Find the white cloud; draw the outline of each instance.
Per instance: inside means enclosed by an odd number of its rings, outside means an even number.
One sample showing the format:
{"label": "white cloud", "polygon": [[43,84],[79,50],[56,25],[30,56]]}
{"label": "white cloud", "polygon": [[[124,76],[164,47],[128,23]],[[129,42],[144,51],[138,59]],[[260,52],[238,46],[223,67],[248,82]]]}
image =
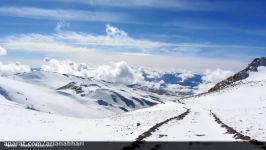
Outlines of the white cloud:
{"label": "white cloud", "polygon": [[6,49],[0,46],[0,56],[4,55],[8,54],[7,53]]}
{"label": "white cloud", "polygon": [[198,90],[197,92],[199,93],[206,92],[212,87],[219,82],[225,79],[234,74],[232,71],[223,70],[218,68],[214,70],[211,70],[207,69],[204,73],[202,78],[203,82],[203,83],[199,85]]}
{"label": "white cloud", "polygon": [[73,61],[62,61],[54,59],[47,58],[45,59],[46,63],[46,64],[42,65],[42,70],[49,72],[55,72],[63,74],[68,74],[78,76],[89,77],[93,77],[100,80],[105,80],[110,82],[128,84],[136,83],[137,81],[142,80],[142,76],[133,70],[127,63],[122,61],[123,62],[110,63],[107,65],[102,65],[93,68],[83,63],[77,63]]}
{"label": "white cloud", "polygon": [[26,65],[21,65],[20,63],[16,63],[4,64],[1,62],[0,63],[0,75],[9,75],[18,73],[29,72],[31,71],[30,67]]}
{"label": "white cloud", "polygon": [[88,51],[89,49],[90,48],[78,47],[70,44],[64,43],[65,42],[59,40],[58,35],[54,34],[53,35],[33,34],[21,34],[23,35],[19,35],[9,36],[3,39],[2,42],[5,47],[11,50],[24,51],[32,51],[42,53],[65,53],[83,51]]}
{"label": "white cloud", "polygon": [[[110,63],[103,65],[94,66],[83,63],[78,63],[73,61],[67,60],[61,60],[46,58],[45,60],[46,64],[42,65],[42,70],[49,72],[55,72],[63,74],[68,74],[77,76],[88,77],[92,77],[99,80],[103,80],[116,83],[125,84],[132,84],[137,83],[151,88],[168,90],[174,92],[192,92],[192,89],[188,86],[183,86],[176,84],[166,84],[163,80],[159,81],[146,81],[144,78],[144,74],[149,78],[158,78],[167,72],[150,68],[136,67],[129,66],[126,62],[123,61]],[[224,79],[233,74],[233,72],[220,69],[213,70],[206,70],[204,73],[202,78],[203,82],[197,87],[193,87],[196,89],[196,93],[201,93],[207,91],[218,82]],[[192,77],[195,75],[190,71],[181,72],[179,76],[184,80]]]}
{"label": "white cloud", "polygon": [[[11,35],[6,37],[0,38],[1,45],[10,51],[28,51],[47,55],[60,58],[68,58],[80,61],[99,64],[124,60],[133,65],[151,67],[170,69],[187,69],[195,71],[200,71],[203,69],[208,68],[213,69],[218,66],[214,64],[221,64],[221,68],[239,69],[243,63],[241,61],[232,59],[204,58],[198,58],[197,55],[203,49],[209,48],[209,49],[214,50],[220,48],[228,49],[233,48],[229,46],[194,43],[175,43],[177,44],[141,39],[137,39],[129,36],[129,34],[122,30],[111,25],[106,25],[106,34],[102,35],[95,35],[87,33],[61,31],[54,34],[27,34]],[[62,27],[61,23],[59,21],[58,30]],[[65,53],[70,55],[61,55]],[[236,47],[242,49],[244,47]]]}
{"label": "white cloud", "polygon": [[190,70],[194,72],[198,72],[202,73],[206,68],[212,69],[216,69],[218,63],[220,68],[232,70],[237,70],[235,71],[242,69],[249,61],[247,60],[246,62],[236,59],[211,58],[193,57],[185,56],[179,55],[181,56],[171,56],[151,54],[152,55],[137,55],[125,54],[121,55],[113,53],[87,53],[83,52],[81,53],[77,53],[77,55],[73,56],[74,60],[79,61],[81,61],[87,63],[92,63],[97,65],[104,64],[111,62],[117,62],[123,60],[125,61],[129,64],[133,66],[141,67],[150,68],[157,70],[168,71],[178,71],[185,72],[182,70]]}
{"label": "white cloud", "polygon": [[181,81],[183,81],[189,78],[191,78],[195,76],[195,74],[194,74],[190,71],[185,71],[183,72],[178,76],[183,80]]}
{"label": "white cloud", "polygon": [[46,52],[49,53],[63,53],[82,51],[97,51],[112,52],[128,54],[132,53],[147,54],[145,55],[154,54],[175,54],[173,55],[195,54],[199,52],[202,48],[216,48],[212,45],[192,43],[177,43],[175,44],[142,39],[136,39],[131,37],[124,31],[116,27],[107,24],[105,29],[106,33],[105,35],[95,35],[86,33],[82,33],[63,31],[61,29],[64,24],[59,22],[56,29],[59,32],[55,34],[35,34],[33,33],[29,34],[13,35],[0,39],[1,43],[7,48],[11,50],[28,51],[32,51],[44,53]]}
{"label": "white cloud", "polygon": [[217,83],[234,74],[233,73],[232,71],[223,70],[218,68],[214,70],[211,70],[207,69],[204,73],[204,75],[203,80],[207,82]]}
{"label": "white cloud", "polygon": [[9,15],[19,17],[35,18],[42,19],[62,20],[66,20],[66,21],[70,20],[83,21],[92,21],[111,22],[126,22],[130,19],[132,20],[133,18],[124,14],[109,12],[86,11],[82,10],[77,10],[57,9],[51,9],[32,7],[0,7],[0,11],[1,15]]}
{"label": "white cloud", "polygon": [[43,53],[61,53],[78,52],[82,51],[86,52],[103,52],[129,55],[136,54],[148,55],[152,54],[165,55],[170,55],[183,57],[184,56],[197,56],[199,53],[208,51],[212,53],[213,55],[218,52],[218,53],[225,49],[227,50],[232,49],[232,50],[245,49],[261,49],[265,47],[249,47],[234,45],[214,45],[206,43],[174,43],[162,42],[150,40],[142,39],[138,39],[131,37],[124,31],[118,28],[111,25],[107,24],[105,29],[106,33],[105,35],[95,35],[87,33],[74,32],[62,31],[61,28],[65,25],[59,22],[56,28],[58,32],[54,34],[35,34],[33,33],[29,34],[11,35],[0,39],[0,41],[4,47],[10,50],[23,51],[31,51]]}
{"label": "white cloud", "polygon": [[77,63],[69,60],[66,60],[60,61],[56,59],[45,58],[45,62],[48,63],[41,66],[42,70],[49,72],[56,72],[62,74],[68,74],[78,76],[87,76],[88,72],[90,69],[90,67],[85,64],[81,63]]}
{"label": "white cloud", "polygon": [[[140,52],[145,49],[155,49],[160,47],[164,44],[156,41],[140,40],[129,37],[127,33],[115,27],[108,24],[106,27],[106,35],[94,35],[85,33],[69,32],[65,32],[61,31],[55,34],[33,34],[35,33],[30,34],[12,35],[4,38],[0,40],[6,48],[11,50],[28,51],[34,51],[43,53],[47,52],[51,53],[52,52],[58,53],[63,52],[67,53],[68,52],[76,52],[82,50],[87,50],[114,51],[118,52],[119,51],[125,52],[134,50]],[[63,23],[59,23],[56,29],[60,31]]]}
{"label": "white cloud", "polygon": [[128,35],[125,31],[121,30],[116,27],[112,26],[109,24],[106,25],[106,30],[105,30],[107,34],[108,37],[117,38],[127,38],[128,36]]}
{"label": "white cloud", "polygon": [[80,3],[90,5],[92,6],[97,5],[104,6],[121,7],[125,8],[126,7],[146,7],[164,9],[170,9],[175,11],[184,10],[188,10],[192,11],[196,10],[199,11],[214,10],[218,10],[219,7],[214,7],[217,5],[211,5],[210,7],[210,3],[204,2],[198,2],[194,1],[192,2],[185,0],[163,0],[165,1],[159,0],[113,0],[56,0],[58,1],[65,2]]}
{"label": "white cloud", "polygon": [[91,76],[92,76],[98,79],[101,79],[112,82],[130,84],[135,83],[143,79],[142,75],[134,71],[126,62],[122,61],[121,62],[113,63],[112,63],[108,65],[102,65],[98,67],[92,72]]}

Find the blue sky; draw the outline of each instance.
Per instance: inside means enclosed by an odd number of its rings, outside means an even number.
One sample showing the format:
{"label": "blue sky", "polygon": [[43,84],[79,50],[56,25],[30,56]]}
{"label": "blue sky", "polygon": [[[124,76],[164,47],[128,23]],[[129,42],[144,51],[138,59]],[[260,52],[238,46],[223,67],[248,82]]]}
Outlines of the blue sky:
{"label": "blue sky", "polygon": [[[56,0],[1,0],[0,7],[0,46],[6,50],[7,54],[0,57],[4,61],[21,61],[29,63],[36,63],[46,57],[66,58],[94,63],[103,63],[109,61],[118,61],[122,59],[134,65],[143,65],[163,67],[169,66],[174,67],[179,67],[184,64],[183,68],[210,68],[214,66],[233,70],[238,69],[255,57],[266,56],[266,0],[163,0]],[[188,63],[187,61],[196,61],[195,63],[202,64],[202,67]],[[158,58],[157,63],[153,60],[147,61],[154,58]],[[166,60],[174,59],[167,63]]]}

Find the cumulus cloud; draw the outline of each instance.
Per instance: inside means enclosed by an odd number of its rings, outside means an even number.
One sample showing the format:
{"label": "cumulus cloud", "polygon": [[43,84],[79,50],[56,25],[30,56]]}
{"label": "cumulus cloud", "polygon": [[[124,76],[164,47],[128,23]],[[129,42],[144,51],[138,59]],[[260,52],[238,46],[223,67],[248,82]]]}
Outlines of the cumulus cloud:
{"label": "cumulus cloud", "polygon": [[61,61],[56,59],[50,58],[46,58],[43,60],[47,63],[41,66],[42,70],[49,72],[56,72],[62,74],[68,74],[78,76],[87,76],[88,72],[90,69],[91,68],[87,65],[83,63],[78,63],[68,60],[63,60]]}
{"label": "cumulus cloud", "polygon": [[111,63],[107,65],[102,65],[95,67],[91,67],[86,64],[82,63],[78,63],[71,61],[64,61],[66,60],[61,61],[56,59],[46,58],[45,61],[47,63],[42,66],[42,70],[49,72],[55,72],[63,74],[68,74],[78,76],[89,77],[93,77],[97,79],[117,83],[130,84],[135,83],[139,80],[141,80],[142,76],[136,72],[125,62],[121,61],[122,62]]}
{"label": "cumulus cloud", "polygon": [[8,54],[7,53],[6,49],[0,46],[0,56],[4,55]]}
{"label": "cumulus cloud", "polygon": [[211,70],[207,69],[204,73],[202,78],[203,82],[203,83],[198,86],[198,90],[197,93],[207,92],[207,91],[217,83],[225,79],[234,74],[232,71],[224,70],[218,68],[214,70]]}
{"label": "cumulus cloud", "polygon": [[31,71],[30,67],[26,65],[21,65],[20,63],[16,63],[4,64],[1,62],[0,63],[0,75],[9,75],[18,73],[29,72]]}
{"label": "cumulus cloud", "polygon": [[121,83],[130,84],[135,83],[141,79],[142,81],[142,75],[134,71],[126,62],[122,61],[121,62],[113,63],[112,63],[108,65],[102,65],[98,67],[92,72],[91,76],[92,76],[98,79],[103,79],[107,81]]}

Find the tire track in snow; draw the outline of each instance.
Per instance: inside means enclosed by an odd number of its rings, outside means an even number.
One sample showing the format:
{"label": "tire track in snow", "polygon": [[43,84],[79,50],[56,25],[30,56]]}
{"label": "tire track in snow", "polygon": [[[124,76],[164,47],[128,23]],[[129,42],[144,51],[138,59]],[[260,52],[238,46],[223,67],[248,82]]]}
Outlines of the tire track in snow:
{"label": "tire track in snow", "polygon": [[152,135],[152,132],[155,132],[158,128],[172,120],[177,119],[177,120],[181,120],[190,113],[190,109],[186,108],[185,107],[186,111],[181,114],[177,116],[172,117],[165,120],[156,124],[146,131],[144,132],[136,138],[136,140],[129,146],[124,147],[123,150],[133,150],[140,147],[141,144],[143,144],[145,138],[146,138]]}
{"label": "tire track in snow", "polygon": [[177,119],[177,120],[181,120],[187,115],[190,113],[190,109],[185,108],[188,109],[183,113],[177,116],[169,118],[163,121],[156,124],[146,131],[140,135],[139,135],[137,139],[136,137],[136,141],[142,141],[146,138],[152,135],[152,132],[154,132],[161,126],[167,123],[172,120]]}
{"label": "tire track in snow", "polygon": [[237,131],[231,127],[222,122],[218,116],[210,110],[210,113],[214,118],[217,123],[221,125],[221,127],[225,128],[228,131],[225,133],[230,134],[234,134],[233,138],[242,140],[248,142],[249,142],[256,145],[263,145],[264,143],[259,141],[255,139],[252,139],[250,136],[244,135],[241,133]]}

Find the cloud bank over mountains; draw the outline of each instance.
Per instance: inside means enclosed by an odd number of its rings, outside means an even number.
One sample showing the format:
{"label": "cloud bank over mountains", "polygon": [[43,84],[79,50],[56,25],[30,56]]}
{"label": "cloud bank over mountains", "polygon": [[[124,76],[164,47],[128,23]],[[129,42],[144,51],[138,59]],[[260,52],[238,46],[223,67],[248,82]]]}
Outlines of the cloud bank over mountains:
{"label": "cloud bank over mountains", "polygon": [[0,75],[10,75],[18,73],[29,72],[31,71],[30,67],[26,65],[23,65],[19,63],[15,63],[3,64],[1,61],[0,64]]}
{"label": "cloud bank over mountains", "polygon": [[[52,58],[45,58],[44,63],[41,67],[41,70],[48,72],[52,72],[83,77],[91,77],[95,79],[102,80],[119,84],[123,84],[127,85],[134,84],[138,84],[146,86],[151,88],[168,90],[170,91],[189,92],[190,88],[186,85],[181,85],[176,82],[168,81],[170,78],[166,76],[174,76],[174,80],[181,79],[179,82],[185,83],[193,78],[198,75],[190,71],[176,72],[167,72],[153,69],[149,68],[137,67],[131,66],[124,61],[116,62],[112,62],[107,64],[95,66],[90,65],[83,63],[78,63],[73,61],[67,60],[60,60]],[[206,92],[210,88],[220,81],[228,77],[233,74],[233,72],[220,69],[216,69],[214,70],[207,70],[201,75],[201,79],[197,79],[200,83],[197,87],[196,93]],[[18,73],[29,72],[31,71],[31,67],[17,63],[4,64],[0,62],[0,75],[9,75]]]}
{"label": "cloud bank over mountains", "polygon": [[200,93],[205,92],[207,91],[217,83],[225,79],[234,74],[235,73],[231,71],[223,70],[218,68],[214,70],[211,70],[207,69],[203,74],[203,83],[199,85],[198,90],[197,92]]}

